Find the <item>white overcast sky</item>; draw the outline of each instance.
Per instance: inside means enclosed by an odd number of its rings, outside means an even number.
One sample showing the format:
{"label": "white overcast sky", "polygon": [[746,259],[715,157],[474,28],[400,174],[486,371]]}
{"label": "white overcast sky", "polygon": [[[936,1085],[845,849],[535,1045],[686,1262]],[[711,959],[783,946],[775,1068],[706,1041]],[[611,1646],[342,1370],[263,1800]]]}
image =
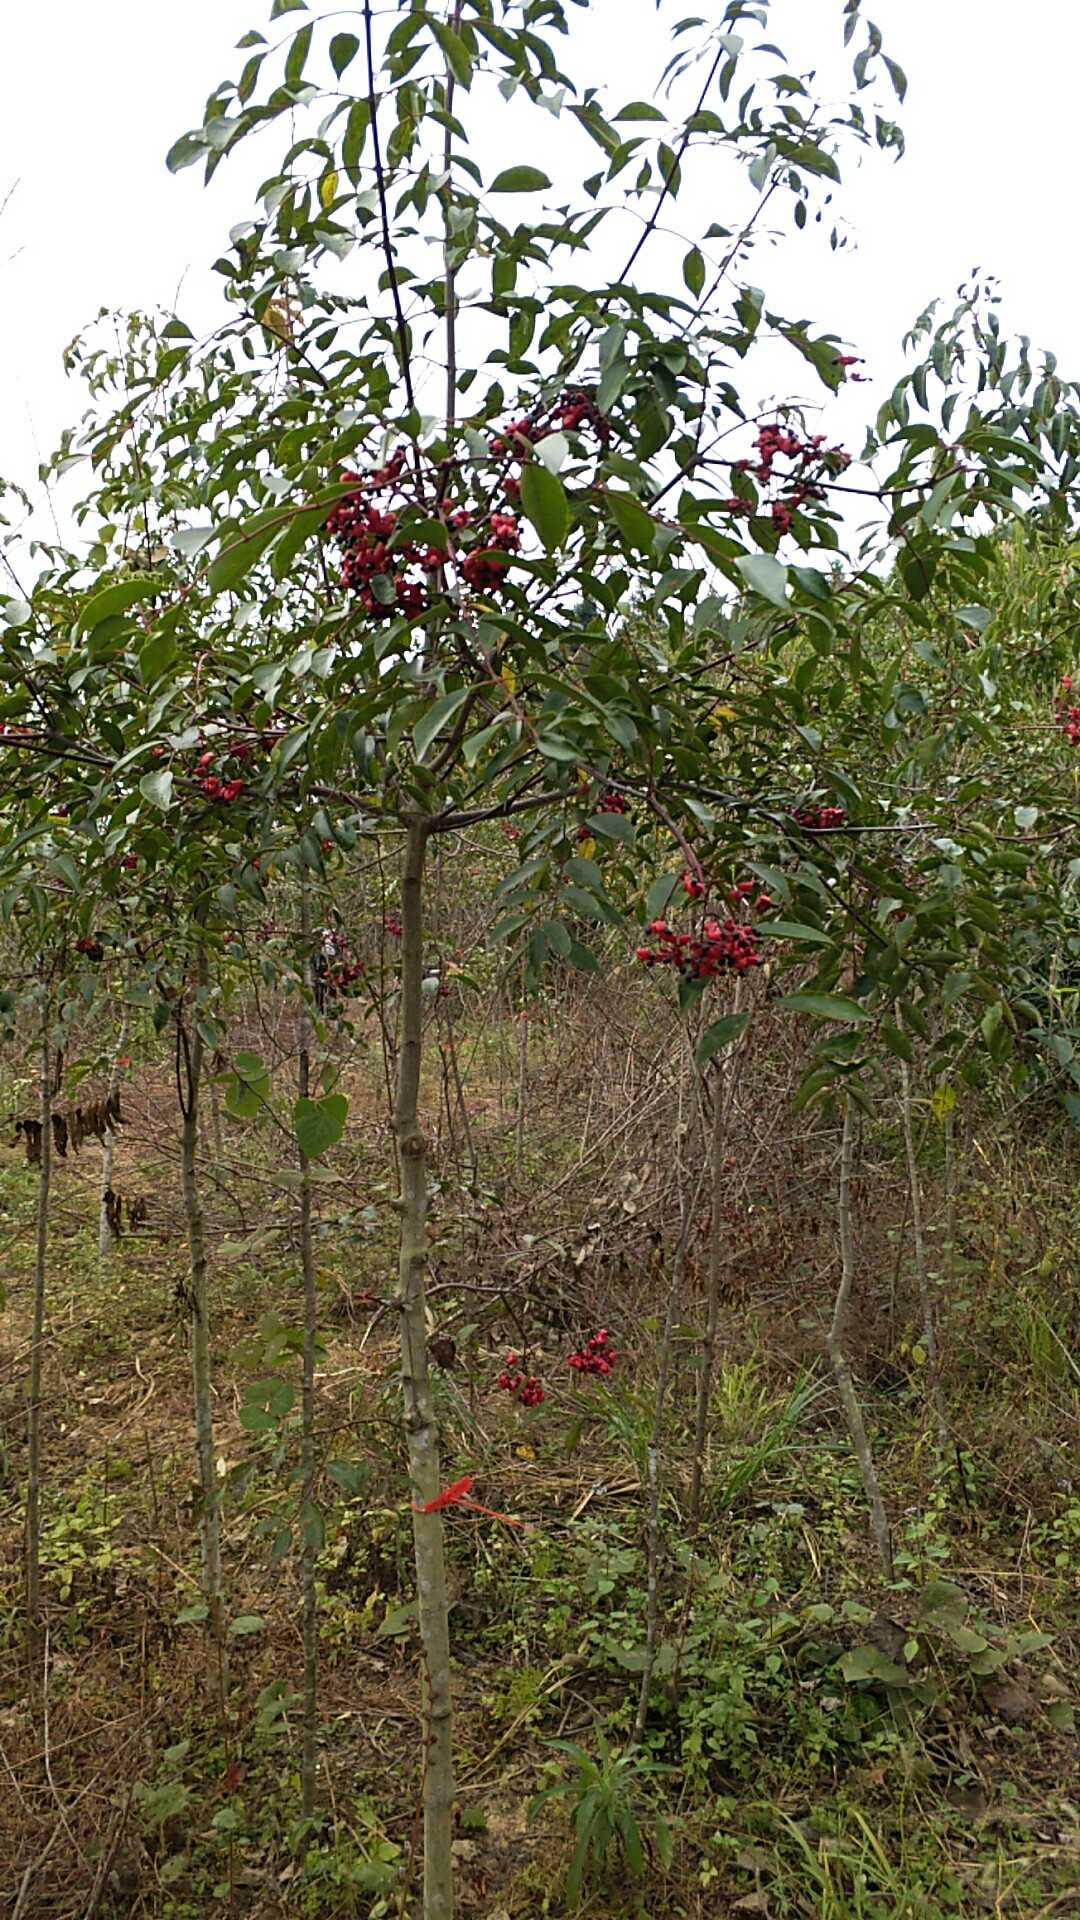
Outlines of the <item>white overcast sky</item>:
{"label": "white overcast sky", "polygon": [[[186,0],[183,9],[145,0],[38,0],[6,9],[0,156],[0,324],[0,475],[32,481],[38,459],[82,408],[81,392],[62,375],[61,349],[100,308],[174,304],[199,326],[214,321],[217,283],[209,268],[230,224],[247,216],[251,191],[283,144],[281,123],[223,167],[207,192],[198,168],[170,177],[163,156],[175,135],[200,121],[204,99],[220,78],[238,73],[237,37],[249,26],[266,27],[269,0]],[[1065,375],[1080,373],[1077,304],[1080,282],[1073,212],[1080,36],[1080,0],[1028,0],[1021,9],[998,0],[865,0],[911,84],[901,118],[909,146],[903,162],[870,155],[857,175],[849,166],[839,202],[857,245],[846,255],[795,245],[754,274],[786,311],[838,330],[864,353],[874,384],[841,397],[856,448],[856,420],[900,371],[900,335],[932,295],[948,297],[975,265],[1001,277],[1007,321],[1058,352]],[[575,15],[574,41],[563,62],[583,83],[605,79],[619,100],[648,95],[665,27],[686,10],[679,0],[599,0],[591,15]],[[789,48],[798,69],[810,63],[816,45],[838,46],[841,0],[776,0],[770,36]],[[723,207],[679,207],[679,222],[725,217]],[[313,12],[331,11],[332,0],[314,0]]]}

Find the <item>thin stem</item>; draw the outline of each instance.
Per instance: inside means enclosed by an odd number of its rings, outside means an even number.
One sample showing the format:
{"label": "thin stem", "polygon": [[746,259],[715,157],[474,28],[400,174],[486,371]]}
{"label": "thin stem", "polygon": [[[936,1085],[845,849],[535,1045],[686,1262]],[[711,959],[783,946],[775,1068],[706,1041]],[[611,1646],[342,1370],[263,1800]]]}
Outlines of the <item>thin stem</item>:
{"label": "thin stem", "polygon": [[693,1215],[704,1179],[706,1165],[702,1164],[693,1192],[683,1183],[680,1231],[674,1254],[661,1344],[652,1423],[647,1455],[648,1510],[647,1515],[647,1586],[646,1639],[639,1697],[631,1744],[638,1745],[644,1737],[659,1634],[659,1577],[661,1541],[660,1510],[660,1473],[664,1418],[673,1363],[675,1330],[682,1302],[686,1249]]}
{"label": "thin stem", "polygon": [[[112,1250],[114,1238],[110,1208],[113,1202],[112,1184],[114,1168],[115,1135],[111,1125],[106,1128],[103,1142],[99,1197],[99,1257],[102,1262],[107,1261]],[[107,1087],[107,1103],[111,1103],[119,1089],[122,1072],[122,1058],[126,1046],[129,1028],[129,1009],[124,1005]]]}
{"label": "thin stem", "polygon": [[378,103],[375,87],[375,67],[372,34],[372,12],[370,0],[364,0],[364,30],[368,83],[368,100],[383,251],[395,314],[401,370],[410,412],[415,412],[415,398],[412,379],[409,339],[401,298],[390,233],[385,173],[378,124]]}
{"label": "thin stem", "polygon": [[43,1360],[49,1206],[52,1160],[52,1137],[53,1063],[49,1040],[49,1005],[47,999],[43,1009],[40,1094],[41,1133],[36,1218],[35,1266],[28,1411],[28,1473],[26,1507],[26,1598],[29,1671],[33,1669],[41,1628],[40,1529],[42,1368]]}
{"label": "thin stem", "polygon": [[841,1262],[841,1276],[826,1342],[831,1366],[870,1511],[871,1522],[884,1577],[890,1583],[893,1577],[892,1547],[889,1525],[863,1415],[846,1354],[846,1335],[855,1264],[851,1209],[851,1180],[854,1156],[854,1105],[849,1096],[843,1094],[844,1108],[838,1196],[838,1221]]}
{"label": "thin stem", "polygon": [[[189,1249],[191,1352],[197,1458],[202,1499],[201,1530],[202,1587],[207,1610],[211,1653],[215,1661],[220,1703],[223,1712],[227,1685],[225,1647],[220,1492],[215,1459],[209,1331],[209,1287],[204,1218],[197,1177],[198,1125],[205,1053],[197,1019],[188,1034],[181,1006],[177,1011],[177,1068],[182,1116],[181,1169],[183,1199]],[[208,975],[206,954],[200,950],[197,968],[198,990],[205,991]]]}
{"label": "thin stem", "polygon": [[418,1109],[423,1037],[423,876],[430,826],[425,815],[409,815],[402,871],[401,938],[401,1036],[394,1120],[401,1169],[399,1286],[397,1301],[400,1318],[404,1412],[411,1489],[420,1635],[424,1658],[423,1695],[426,1748],[423,1775],[424,1855],[423,1920],[453,1920],[452,1852],[453,1778],[448,1602],[441,1512],[419,1511],[440,1492],[438,1432],[429,1372],[425,1296],[427,1193],[427,1144],[420,1125]]}
{"label": "thin stem", "polygon": [[928,1276],[921,1186],[914,1139],[911,1071],[907,1061],[900,1059],[902,1126],[909,1187],[912,1234],[929,1387],[935,1413],[939,1448],[943,1453],[951,1442],[941,1376],[934,1308]]}
{"label": "thin stem", "polygon": [[[696,1535],[700,1522],[701,1499],[717,1337],[722,1276],[725,1265],[725,1237],[722,1208],[725,1179],[725,1147],[737,1073],[736,1057],[729,1056],[714,1072],[712,1125],[710,1141],[710,1234],[706,1323],[698,1383],[688,1524],[690,1536]],[[735,988],[734,1011],[740,1011],[743,981],[738,981]]]}
{"label": "thin stem", "polygon": [[[692,136],[691,126],[687,123],[680,142],[674,153],[652,211],[619,277],[619,282],[625,282],[657,224],[660,213],[667,199]],[[717,49],[690,119],[700,113],[726,50],[722,43]]]}
{"label": "thin stem", "polygon": [[[301,1766],[302,1804],[304,1819],[311,1819],[315,1809],[317,1758],[317,1662],[318,1640],[315,1577],[316,1541],[315,1489],[314,1390],[317,1325],[317,1300],[312,1228],[312,1188],[309,1159],[298,1142],[300,1185],[300,1246],[304,1305],[302,1370],[301,1501],[303,1640],[303,1732]],[[301,1005],[297,1092],[301,1101],[310,1098],[311,1021],[309,1007],[313,996],[310,882],[306,872],[302,874],[300,893],[303,997]]]}

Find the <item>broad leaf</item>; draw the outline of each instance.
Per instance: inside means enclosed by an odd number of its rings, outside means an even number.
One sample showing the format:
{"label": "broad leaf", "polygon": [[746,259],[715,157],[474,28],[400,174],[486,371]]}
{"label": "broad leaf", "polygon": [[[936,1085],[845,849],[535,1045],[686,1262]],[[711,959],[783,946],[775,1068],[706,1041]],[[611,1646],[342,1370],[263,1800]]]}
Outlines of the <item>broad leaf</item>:
{"label": "broad leaf", "polygon": [[442,728],[460,709],[468,698],[471,690],[468,686],[456,689],[437,700],[424,714],[413,729],[414,750],[417,761],[422,761],[427,750]]}
{"label": "broad leaf", "polygon": [[844,996],[809,992],[783,996],[777,1004],[793,1012],[802,1012],[826,1019],[843,1022],[854,1023],[867,1022],[871,1017],[868,1012],[855,1001]]}
{"label": "broad leaf", "polygon": [[295,1103],[293,1111],[294,1128],[300,1150],[307,1159],[317,1159],[339,1142],[343,1135],[348,1109],[348,1099],[342,1094],[329,1094],[317,1101],[302,1098]]}
{"label": "broad leaf", "polygon": [[708,1027],[698,1043],[695,1057],[698,1067],[704,1067],[721,1051],[727,1047],[743,1033],[749,1020],[748,1012],[726,1015]]}
{"label": "broad leaf", "polygon": [[564,487],[556,474],[538,462],[531,462],[524,469],[521,481],[521,505],[548,552],[552,551],[563,545],[569,526],[569,507]]}
{"label": "broad leaf", "polygon": [[740,557],[736,563],[749,588],[779,607],[787,607],[787,568],[773,556],[765,554],[753,554]]}
{"label": "broad leaf", "polygon": [[498,174],[487,191],[495,193],[511,193],[539,191],[551,187],[551,182],[547,176],[538,169],[527,165],[518,165],[505,170]]}

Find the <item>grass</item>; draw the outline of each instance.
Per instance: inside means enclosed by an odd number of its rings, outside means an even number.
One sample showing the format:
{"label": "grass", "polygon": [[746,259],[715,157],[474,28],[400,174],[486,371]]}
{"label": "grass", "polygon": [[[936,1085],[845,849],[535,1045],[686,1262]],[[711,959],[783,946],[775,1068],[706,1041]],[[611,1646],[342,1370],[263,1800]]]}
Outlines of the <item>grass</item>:
{"label": "grass", "polygon": [[[476,1472],[482,1500],[527,1522],[521,1533],[471,1515],[449,1519],[459,1796],[456,1854],[463,1916],[525,1920],[582,1906],[591,1916],[763,1914],[777,1920],[926,1920],[985,1912],[1029,1920],[1080,1912],[1080,1838],[1067,1707],[1077,1642],[1080,1492],[1068,1483],[1078,1401],[1071,1293],[1058,1260],[1076,1226],[1071,1189],[1042,1181],[1042,1246],[1008,1232],[1007,1195],[970,1192],[945,1354],[960,1457],[940,1464],[930,1440],[902,1261],[894,1321],[871,1320],[874,1287],[864,1288],[858,1362],[896,1531],[898,1589],[879,1605],[858,1481],[817,1355],[826,1303],[770,1263],[727,1309],[713,1400],[706,1512],[696,1543],[683,1530],[694,1385],[693,1341],[683,1340],[666,1444],[660,1647],[645,1750],[628,1751],[644,1639],[643,1466],[652,1408],[656,1299],[642,1312],[644,1253],[626,1262],[625,1298],[612,1278],[580,1280],[628,1358],[610,1382],[580,1382],[563,1364],[576,1336],[527,1315],[531,1367],[549,1387],[544,1407],[526,1415],[491,1388],[504,1345],[522,1345],[488,1266],[452,1316],[456,1364],[436,1377],[446,1473]],[[31,1877],[29,1914],[82,1915],[93,1889],[100,1919],[200,1920],[206,1914],[404,1917],[415,1912],[420,1718],[408,1495],[398,1434],[397,1360],[382,1300],[392,1257],[392,1217],[378,1199],[383,1168],[360,1146],[320,1200],[322,1551],[319,1558],[322,1746],[320,1821],[299,1820],[297,1406],[262,1383],[294,1384],[298,1282],[289,1244],[291,1193],[272,1186],[257,1137],[229,1137],[230,1189],[213,1195],[217,1444],[224,1487],[233,1682],[225,1721],[216,1713],[200,1628],[185,1319],[176,1295],[185,1255],[168,1181],[150,1154],[125,1147],[128,1177],[152,1195],[152,1225],[98,1266],[92,1152],[59,1173],[51,1260],[43,1556],[50,1634],[28,1698],[20,1606],[22,1419],[35,1177],[12,1156],[0,1168],[6,1314],[1,1326],[0,1751],[8,1782],[2,1899]],[[436,1255],[436,1290],[487,1259],[448,1206]],[[920,1615],[921,1595],[944,1575],[964,1598],[950,1635]],[[1015,1650],[994,1674],[976,1673],[972,1637]],[[849,1678],[850,1656],[869,1647],[867,1676]],[[558,1138],[551,1094],[544,1137]],[[551,1149],[561,1178],[573,1155]],[[511,1198],[528,1223],[527,1190]]]}

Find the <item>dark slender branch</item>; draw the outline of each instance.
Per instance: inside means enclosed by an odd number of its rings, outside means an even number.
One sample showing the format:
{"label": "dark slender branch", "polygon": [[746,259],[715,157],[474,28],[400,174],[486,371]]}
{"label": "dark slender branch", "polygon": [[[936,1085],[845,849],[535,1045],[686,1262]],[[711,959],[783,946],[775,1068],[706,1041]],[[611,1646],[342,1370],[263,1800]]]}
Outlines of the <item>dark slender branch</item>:
{"label": "dark slender branch", "polygon": [[491,820],[504,818],[542,806],[565,797],[562,789],[553,789],[504,802],[485,809],[445,813],[434,818],[431,823],[431,832],[443,832],[456,831]]}
{"label": "dark slender branch", "polygon": [[375,89],[375,69],[372,38],[372,12],[370,0],[364,0],[364,27],[368,82],[368,99],[383,249],[397,326],[401,369],[410,411],[415,411],[415,398],[412,380],[408,332],[404,315],[390,234],[385,173],[377,119],[378,104]]}
{"label": "dark slender branch", "polygon": [[[666,201],[692,136],[690,126],[687,125],[666,174],[654,208],[619,277],[620,282],[624,283],[656,226],[660,212]],[[726,49],[722,43],[717,49],[691,117],[691,120],[701,111]]]}

